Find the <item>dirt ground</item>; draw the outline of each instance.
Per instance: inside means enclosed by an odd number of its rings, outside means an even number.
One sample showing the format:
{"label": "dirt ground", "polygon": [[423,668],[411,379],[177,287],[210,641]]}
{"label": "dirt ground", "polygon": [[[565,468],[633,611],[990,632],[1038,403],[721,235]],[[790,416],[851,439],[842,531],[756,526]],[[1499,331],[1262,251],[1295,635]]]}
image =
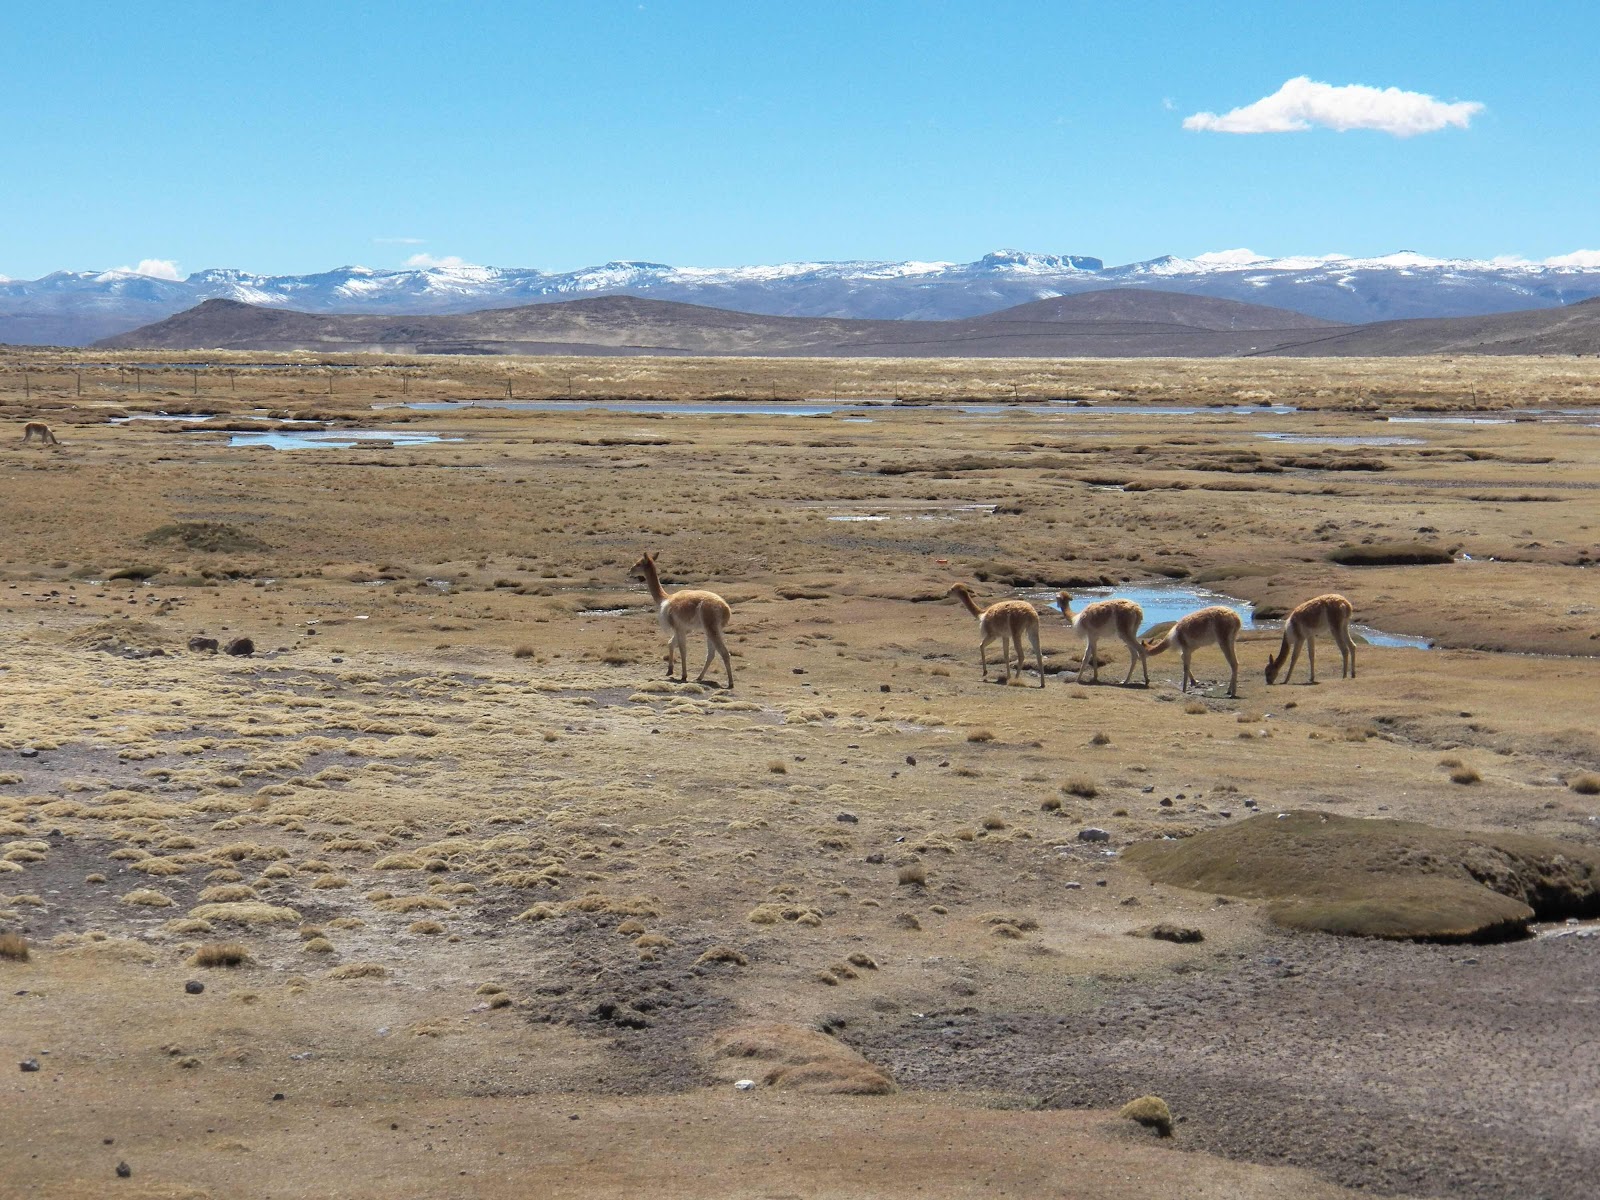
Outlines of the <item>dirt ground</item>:
{"label": "dirt ground", "polygon": [[[809,416],[468,408],[512,391],[686,399],[780,395],[943,398],[1023,396],[1014,365],[817,364],[454,360],[153,370],[37,355],[0,361],[0,405],[18,436],[0,444],[0,929],[26,938],[27,961],[0,959],[0,1196],[572,1195],[1328,1197],[1359,1193],[1577,1200],[1600,1171],[1600,1064],[1581,1051],[1599,992],[1600,938],[1581,923],[1501,946],[1391,944],[1285,932],[1252,904],[1151,884],[1117,857],[1128,844],[1296,807],[1600,843],[1596,561],[1600,561],[1600,361],[1030,364],[1038,387],[1095,403],[970,414],[939,404]],[[942,594],[961,579],[987,600],[1175,580],[1253,602],[1263,618],[1330,589],[1349,596],[1364,627],[1431,641],[1435,650],[1358,645],[1355,680],[1324,640],[1317,684],[1264,685],[1272,629],[1245,633],[1237,700],[1214,647],[1195,656],[1204,691],[1182,696],[1173,654],[1151,658],[1151,687],[1120,687],[1126,656],[1103,645],[1099,685],[1076,683],[1082,643],[1052,612],[1043,619],[1047,687],[980,679],[975,621]],[[710,586],[732,604],[733,689],[695,684],[704,644],[692,638],[690,683],[668,683],[649,597],[626,572],[645,547],[657,552],[668,587]],[[445,440],[286,450],[228,445],[227,424],[261,432],[292,416]],[[758,1022],[796,1031],[749,1061],[718,1059],[716,1038]],[[1167,1140],[1115,1114],[1146,1093],[1166,1099],[1177,1123]],[[1339,565],[1421,545],[1451,559],[1436,565]],[[250,657],[189,649],[194,636],[253,639]],[[28,419],[48,420],[62,445],[21,445]],[[894,1094],[850,1094],[873,1067],[894,1080]],[[1160,922],[1202,933],[1183,945],[1142,935]],[[844,1057],[806,1057],[816,1030]]]}

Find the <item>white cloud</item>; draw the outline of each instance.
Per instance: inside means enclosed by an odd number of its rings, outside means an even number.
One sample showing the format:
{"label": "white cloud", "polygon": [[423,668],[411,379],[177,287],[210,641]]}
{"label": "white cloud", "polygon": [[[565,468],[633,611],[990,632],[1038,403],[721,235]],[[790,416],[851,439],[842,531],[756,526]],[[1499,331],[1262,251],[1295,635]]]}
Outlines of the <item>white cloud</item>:
{"label": "white cloud", "polygon": [[438,257],[425,253],[418,253],[407,259],[404,265],[408,267],[419,268],[457,268],[475,266],[458,256],[450,255]]}
{"label": "white cloud", "polygon": [[425,244],[426,239],[414,237],[375,237],[371,240],[376,244],[417,245]]}
{"label": "white cloud", "polygon": [[1334,86],[1301,76],[1287,81],[1277,92],[1251,104],[1220,115],[1204,111],[1185,118],[1182,127],[1190,130],[1245,134],[1297,132],[1320,126],[1336,130],[1373,129],[1403,138],[1452,126],[1464,128],[1485,106],[1474,101],[1443,102],[1430,95],[1391,87],[1382,89],[1359,85]]}
{"label": "white cloud", "polygon": [[145,259],[139,262],[137,266],[122,266],[114,268],[107,274],[133,274],[166,280],[177,281],[183,279],[175,260]]}
{"label": "white cloud", "polygon": [[1600,250],[1578,250],[1569,254],[1551,257],[1544,260],[1544,265],[1554,267],[1571,267],[1589,269],[1600,269]]}

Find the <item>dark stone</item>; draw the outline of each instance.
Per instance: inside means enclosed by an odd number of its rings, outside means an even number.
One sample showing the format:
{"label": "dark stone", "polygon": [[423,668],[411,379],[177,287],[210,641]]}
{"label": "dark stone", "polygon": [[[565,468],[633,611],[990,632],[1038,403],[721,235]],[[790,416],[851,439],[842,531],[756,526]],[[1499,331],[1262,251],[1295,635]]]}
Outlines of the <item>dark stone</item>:
{"label": "dark stone", "polygon": [[19,756],[26,758],[38,758],[39,752],[36,748],[30,747],[25,747],[18,751]]}
{"label": "dark stone", "polygon": [[836,821],[840,822],[853,824],[858,823],[859,818],[855,814],[848,812],[841,812],[836,815]]}
{"label": "dark stone", "polygon": [[1086,827],[1078,832],[1077,837],[1079,841],[1095,843],[1109,842],[1111,834],[1107,831],[1096,827]]}
{"label": "dark stone", "polygon": [[913,755],[907,755],[905,759],[906,764],[912,766],[917,765],[917,758]]}
{"label": "dark stone", "polygon": [[200,652],[209,652],[214,653],[218,651],[220,645],[217,638],[203,636],[193,636],[188,641],[188,647],[191,651]]}
{"label": "dark stone", "polygon": [[40,1064],[36,1058],[31,1058],[22,1061],[19,1065],[22,1072],[26,1073],[37,1072],[41,1069]]}
{"label": "dark stone", "polygon": [[119,1161],[115,1169],[116,1175],[120,1178],[127,1178],[131,1176],[132,1172],[131,1167],[124,1161]]}
{"label": "dark stone", "polygon": [[184,988],[186,993],[192,995],[197,995],[203,993],[205,989],[205,985],[201,982],[196,980],[190,980],[185,983]]}
{"label": "dark stone", "polygon": [[1149,938],[1183,944],[1197,943],[1204,940],[1204,935],[1200,930],[1189,927],[1176,926],[1166,923],[1158,923],[1141,932]]}
{"label": "dark stone", "polygon": [[248,637],[239,637],[228,642],[224,649],[225,653],[232,656],[251,656],[255,651],[253,640]]}

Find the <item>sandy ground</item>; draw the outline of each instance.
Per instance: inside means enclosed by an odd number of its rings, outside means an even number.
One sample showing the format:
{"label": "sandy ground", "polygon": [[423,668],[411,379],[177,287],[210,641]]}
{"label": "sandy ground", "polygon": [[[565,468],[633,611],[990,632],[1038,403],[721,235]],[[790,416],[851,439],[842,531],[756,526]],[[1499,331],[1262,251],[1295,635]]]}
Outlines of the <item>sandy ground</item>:
{"label": "sandy ground", "polygon": [[[1343,363],[1316,413],[1072,414],[885,410],[870,420],[461,410],[414,414],[402,428],[460,439],[420,445],[271,452],[167,422],[105,423],[174,396],[0,397],[56,426],[63,446],[0,448],[8,540],[0,566],[0,928],[27,936],[28,962],[0,961],[4,1195],[322,1195],[539,1194],[1277,1196],[1388,1194],[1579,1198],[1599,1167],[1596,1063],[1582,1053],[1600,945],[1583,927],[1497,947],[1400,945],[1285,934],[1250,904],[1153,885],[1117,862],[1118,847],[1294,806],[1600,842],[1600,799],[1571,786],[1600,767],[1596,714],[1597,429],[1578,420],[1426,425],[1375,419],[1473,402],[1419,368],[1368,364],[1358,398]],[[1152,658],[1152,686],[1122,688],[1122,650],[1105,650],[1100,686],[1077,685],[1079,639],[1045,616],[1046,688],[981,681],[975,622],[940,594],[964,578],[986,599],[1173,577],[1281,610],[1318,591],[1343,591],[1367,626],[1435,641],[1437,650],[1358,647],[1354,681],[1325,644],[1317,684],[1266,688],[1260,671],[1276,633],[1246,635],[1238,700],[1215,649],[1196,655],[1204,693],[1181,696],[1173,657]],[[657,550],[670,587],[713,586],[733,604],[734,689],[667,684],[648,598],[625,574],[644,546]],[[831,1068],[737,1092],[709,1048],[717,1034],[756,1020],[821,1031],[894,1077],[898,1095],[838,1095]],[[1348,567],[1327,560],[1338,547],[1421,541],[1458,553],[1448,565]],[[1527,405],[1584,406],[1588,375],[1541,360],[1526,365]],[[240,378],[242,393],[201,399],[236,420],[307,404],[269,379]],[[1176,1136],[1162,1141],[1114,1112],[1146,1092],[1172,1104]],[[409,399],[466,389],[484,363],[443,363],[408,384]],[[333,416],[398,397],[341,376]],[[1174,376],[1117,378],[1102,364],[1104,390],[1135,401]],[[247,659],[188,650],[198,634],[255,640]],[[250,961],[233,969],[190,962],[212,943],[238,943]],[[1201,931],[1191,945],[1134,936],[1159,921]],[[1255,390],[1209,363],[1208,399]],[[1262,432],[1417,443],[1280,442]],[[1276,386],[1314,399],[1318,381],[1303,373]],[[206,549],[196,526],[227,527]]]}

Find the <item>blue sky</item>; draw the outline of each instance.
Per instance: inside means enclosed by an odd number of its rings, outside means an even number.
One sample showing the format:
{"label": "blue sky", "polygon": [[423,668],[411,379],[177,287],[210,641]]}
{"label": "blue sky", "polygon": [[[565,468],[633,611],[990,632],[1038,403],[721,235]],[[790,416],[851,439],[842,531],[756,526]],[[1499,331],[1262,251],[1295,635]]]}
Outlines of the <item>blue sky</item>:
{"label": "blue sky", "polygon": [[[61,3],[6,6],[0,18],[0,143],[8,181],[0,191],[0,273],[15,278],[164,259],[185,272],[213,266],[296,274],[351,263],[392,268],[415,256],[563,270],[623,257],[699,266],[857,258],[969,260],[998,247],[1094,255],[1114,263],[1243,247],[1268,255],[1412,251],[1441,256],[1543,258],[1600,246],[1600,88],[1595,88],[1600,6],[1584,3],[1187,3],[695,2],[178,4]],[[1466,124],[1401,138],[1375,129],[1237,134],[1183,128],[1185,117],[1253,105],[1298,76],[1337,87],[1359,84],[1481,105]]]}

